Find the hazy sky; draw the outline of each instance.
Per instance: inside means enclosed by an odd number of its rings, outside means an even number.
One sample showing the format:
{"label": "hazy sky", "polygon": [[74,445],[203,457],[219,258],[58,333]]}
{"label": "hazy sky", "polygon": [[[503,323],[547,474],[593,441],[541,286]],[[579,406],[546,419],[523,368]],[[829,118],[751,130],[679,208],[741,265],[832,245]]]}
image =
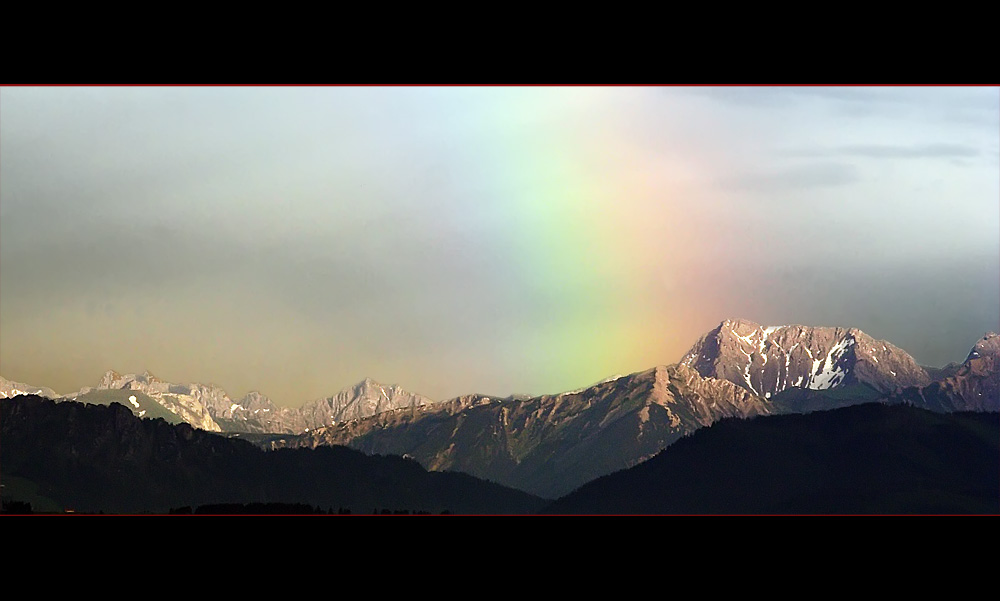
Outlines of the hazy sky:
{"label": "hazy sky", "polygon": [[65,393],[98,382],[104,371],[149,372],[169,381],[217,383],[236,398],[254,389],[289,407],[331,394],[368,376],[440,400],[463,394],[553,393],[679,360],[700,335],[725,319],[742,317],[764,324],[851,325],[907,349],[923,365],[961,361],[982,333],[1000,330],[1000,94],[997,88],[629,87],[0,87],[0,375]]}

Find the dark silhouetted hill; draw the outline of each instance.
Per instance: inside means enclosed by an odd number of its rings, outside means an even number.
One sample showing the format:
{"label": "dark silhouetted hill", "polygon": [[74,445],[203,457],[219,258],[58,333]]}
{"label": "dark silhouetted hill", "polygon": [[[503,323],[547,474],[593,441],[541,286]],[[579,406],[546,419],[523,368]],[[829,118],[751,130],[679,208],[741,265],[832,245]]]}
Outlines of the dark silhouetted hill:
{"label": "dark silhouetted hill", "polygon": [[141,420],[128,409],[116,403],[106,406],[47,400],[31,394],[0,400],[0,478],[33,483],[38,495],[79,512],[131,513],[140,512],[166,513],[169,509],[187,506],[262,503],[304,504],[313,507],[347,508],[356,513],[371,513],[374,508],[400,508],[417,511],[464,513],[529,513],[538,510],[546,501],[537,497],[459,473],[426,471],[417,462],[399,457],[371,456],[340,446],[311,449],[283,449],[267,453],[249,443],[196,429],[187,424],[171,425],[162,420]]}
{"label": "dark silhouetted hill", "polygon": [[800,415],[782,415],[744,419],[727,418],[683,438],[642,464],[595,480],[548,506],[544,513],[567,514],[708,514],[819,513],[823,514],[1000,513],[1000,413],[940,413],[904,405],[872,403]]}

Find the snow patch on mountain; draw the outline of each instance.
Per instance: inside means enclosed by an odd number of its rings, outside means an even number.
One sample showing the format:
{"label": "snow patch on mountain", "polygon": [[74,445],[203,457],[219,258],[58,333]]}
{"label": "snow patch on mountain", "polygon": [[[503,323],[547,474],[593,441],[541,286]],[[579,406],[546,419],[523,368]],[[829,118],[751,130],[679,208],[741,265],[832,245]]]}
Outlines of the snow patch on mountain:
{"label": "snow patch on mountain", "polygon": [[819,369],[820,361],[814,361],[814,372],[805,388],[820,390],[831,388],[843,382],[846,375],[849,370],[840,368],[837,364],[851,346],[857,341],[852,337],[848,337],[839,342],[831,348],[823,362],[822,370]]}
{"label": "snow patch on mountain", "polygon": [[681,364],[696,369],[702,376],[725,379],[765,398],[790,388],[821,390],[852,384],[863,383],[877,390],[888,392],[900,386],[921,385],[929,382],[929,375],[908,354],[884,341],[877,341],[856,328],[803,326],[799,325],[763,326],[747,320],[738,319],[725,321],[702,337],[681,359]]}

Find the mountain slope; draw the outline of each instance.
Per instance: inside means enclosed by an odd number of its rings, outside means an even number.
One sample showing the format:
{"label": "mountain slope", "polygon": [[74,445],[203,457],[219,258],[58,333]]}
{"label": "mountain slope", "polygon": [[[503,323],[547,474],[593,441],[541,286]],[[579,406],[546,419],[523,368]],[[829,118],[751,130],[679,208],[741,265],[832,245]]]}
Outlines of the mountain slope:
{"label": "mountain slope", "polygon": [[256,391],[235,402],[219,386],[166,383],[148,373],[123,375],[109,370],[97,387],[64,397],[100,404],[121,403],[137,415],[191,423],[208,430],[223,431],[268,449],[345,445],[370,454],[408,455],[429,470],[458,470],[549,498],[556,498],[593,479],[642,462],[685,435],[727,417],[817,411],[886,399],[941,411],[1000,409],[1000,341],[994,333],[979,341],[963,365],[935,370],[936,382],[908,354],[886,342],[874,340],[855,328],[763,327],[745,320],[727,320],[700,339],[681,363],[609,379],[584,389],[553,395],[499,398],[472,394],[442,403],[367,379],[332,396],[292,409],[279,407]]}
{"label": "mountain slope", "polygon": [[122,374],[110,369],[95,388],[85,387],[75,396],[79,398],[95,391],[132,391],[141,393],[153,399],[165,409],[178,416],[185,422],[199,429],[216,432],[221,431],[221,427],[214,420],[210,409],[224,404],[229,399],[224,390],[216,386],[192,385],[179,385],[161,380],[147,371],[142,374]]}
{"label": "mountain slope", "polygon": [[162,419],[171,424],[185,423],[182,417],[166,409],[155,399],[137,390],[93,389],[87,392],[63,399],[88,404],[110,405],[117,403],[131,410],[137,417],[151,419]]}
{"label": "mountain slope", "polygon": [[664,366],[603,382],[583,390],[522,400],[493,398],[473,395],[434,405],[380,413],[374,417],[347,422],[299,436],[286,438],[284,444],[272,439],[267,442],[273,448],[343,444],[368,453],[408,455],[432,470],[458,470],[549,498],[563,494],[598,476],[642,461],[685,434],[727,415],[747,416],[770,413],[768,402],[729,382],[704,378],[685,365]]}
{"label": "mountain slope", "polygon": [[311,506],[351,508],[356,514],[382,508],[471,513],[531,513],[545,503],[542,499],[458,473],[428,473],[415,462],[396,457],[372,457],[341,447],[265,452],[247,443],[197,429],[187,424],[171,425],[161,420],[139,419],[122,405],[87,405],[75,402],[56,402],[31,395],[0,400],[0,464],[5,478],[16,477],[23,487],[35,486],[39,496],[79,511],[132,512],[165,512],[172,507],[233,503],[303,503]]}
{"label": "mountain slope", "polygon": [[641,465],[597,479],[545,508],[545,513],[629,514],[728,513],[1000,513],[1000,413],[936,413],[913,407],[873,403],[807,414],[761,417],[749,420],[725,419],[678,441]]}
{"label": "mountain slope", "polygon": [[[725,417],[818,411],[878,401],[914,382],[953,389],[952,378],[931,385],[929,376],[908,354],[887,342],[877,341],[855,328],[811,328],[803,326],[762,327],[746,320],[728,320],[701,338],[682,363],[621,377],[575,392],[524,399],[497,399],[477,394],[434,405],[381,413],[373,418],[351,420],[297,437],[258,439],[265,448],[342,444],[370,453],[409,455],[429,469],[456,469],[550,498],[564,494],[589,480],[641,462],[683,436]],[[1000,360],[979,359],[979,372],[1000,378]],[[988,409],[994,406],[951,403],[949,409]],[[923,408],[937,408],[919,397],[910,402]]]}
{"label": "mountain slope", "polygon": [[902,387],[928,385],[931,380],[927,373],[909,354],[888,342],[874,339],[856,328],[813,327],[797,325],[764,327],[748,320],[737,319],[725,321],[702,337],[682,359],[681,363],[692,367],[705,377],[725,379],[767,398],[789,388],[801,388],[819,390],[854,384],[864,384],[881,393],[887,393]]}
{"label": "mountain slope", "polygon": [[387,411],[398,409],[413,408],[434,403],[431,399],[404,391],[398,386],[386,386],[366,377],[366,379],[354,386],[343,390],[335,395],[314,401],[299,409],[306,427],[294,431],[302,432],[307,428],[311,430],[335,423],[364,418]]}
{"label": "mountain slope", "polygon": [[938,411],[1000,411],[1000,335],[989,331],[975,344],[964,362],[949,376],[922,387],[911,386],[894,392],[889,398],[890,402],[903,402]]}

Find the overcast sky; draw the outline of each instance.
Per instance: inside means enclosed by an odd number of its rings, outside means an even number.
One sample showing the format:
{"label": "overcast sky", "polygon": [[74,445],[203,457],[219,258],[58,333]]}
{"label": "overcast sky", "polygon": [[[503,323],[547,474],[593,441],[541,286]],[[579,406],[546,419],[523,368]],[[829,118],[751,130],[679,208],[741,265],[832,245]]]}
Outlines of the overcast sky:
{"label": "overcast sky", "polygon": [[699,336],[725,319],[741,317],[767,325],[852,326],[902,347],[927,366],[962,360],[982,333],[1000,328],[1000,93],[997,88],[630,87],[0,87],[0,375],[64,393],[97,383],[105,370],[152,373],[169,381],[217,383],[236,398],[254,389],[289,407],[331,394],[366,377],[442,400],[463,394],[553,393],[679,360]]}

